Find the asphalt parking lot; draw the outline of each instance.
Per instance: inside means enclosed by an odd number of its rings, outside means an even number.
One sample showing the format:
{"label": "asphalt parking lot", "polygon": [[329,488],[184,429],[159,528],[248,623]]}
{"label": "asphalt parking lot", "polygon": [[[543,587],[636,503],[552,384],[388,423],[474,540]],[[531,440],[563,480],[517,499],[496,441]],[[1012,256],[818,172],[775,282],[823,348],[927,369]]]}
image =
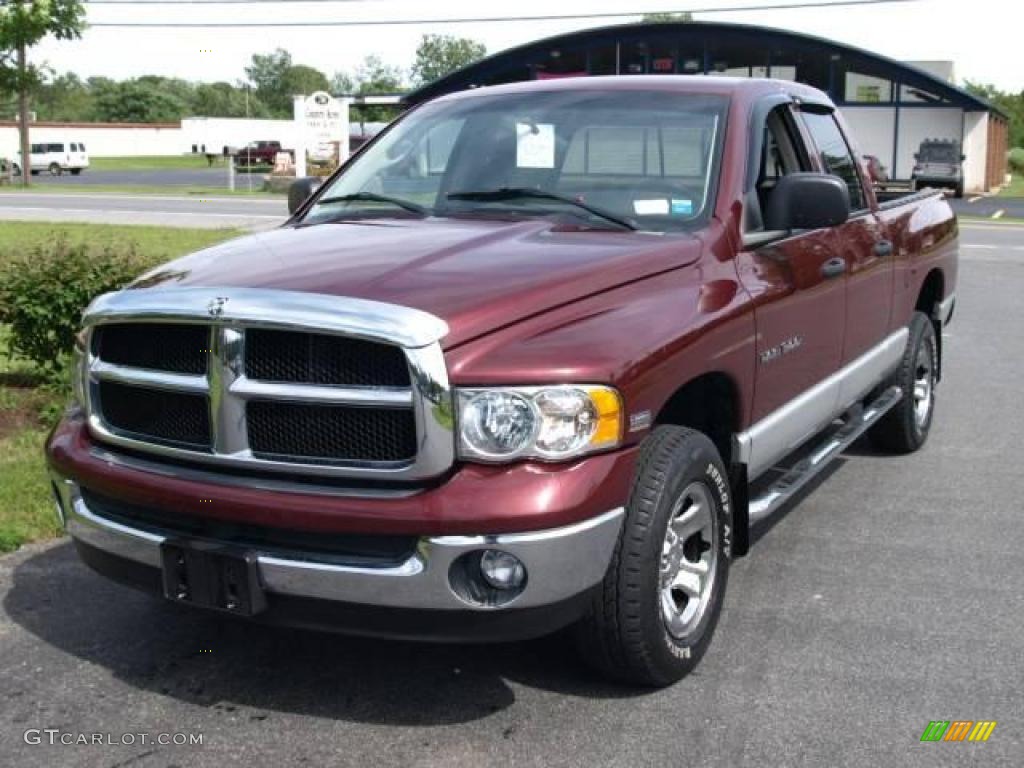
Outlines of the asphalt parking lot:
{"label": "asphalt parking lot", "polygon": [[[299,631],[259,628],[183,610],[107,582],[81,566],[67,542],[37,545],[0,560],[0,765],[211,766],[227,765],[479,766],[1021,766],[1024,762],[1024,560],[1020,554],[1024,485],[1018,451],[1024,422],[1020,391],[1024,368],[1024,228],[970,225],[965,227],[957,311],[946,337],[946,369],[930,443],[911,457],[885,457],[858,443],[823,481],[763,530],[749,557],[735,564],[717,637],[697,672],[670,689],[654,692],[615,687],[596,680],[561,637],[504,646],[451,647],[362,640]],[[202,747],[26,745],[22,734],[32,727],[83,733],[203,733]],[[919,743],[929,720],[998,720],[988,743]]]}

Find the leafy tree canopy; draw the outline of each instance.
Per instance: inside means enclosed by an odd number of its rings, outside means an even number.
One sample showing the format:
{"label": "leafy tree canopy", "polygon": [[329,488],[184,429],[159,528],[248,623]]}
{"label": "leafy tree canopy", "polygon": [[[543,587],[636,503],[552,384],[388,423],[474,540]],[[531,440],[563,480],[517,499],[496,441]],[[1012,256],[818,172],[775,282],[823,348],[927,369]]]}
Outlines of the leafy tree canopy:
{"label": "leafy tree canopy", "polygon": [[419,86],[438,79],[458,69],[468,65],[484,57],[487,52],[483,44],[471,39],[445,35],[425,34],[418,45],[412,70],[413,81]]}

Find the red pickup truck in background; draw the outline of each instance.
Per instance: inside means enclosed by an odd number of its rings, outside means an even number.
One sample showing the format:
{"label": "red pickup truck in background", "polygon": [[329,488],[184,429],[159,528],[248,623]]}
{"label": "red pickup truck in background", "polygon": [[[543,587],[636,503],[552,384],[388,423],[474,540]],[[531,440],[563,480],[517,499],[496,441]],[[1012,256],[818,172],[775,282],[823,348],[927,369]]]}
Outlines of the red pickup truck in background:
{"label": "red pickup truck in background", "polygon": [[239,167],[274,165],[278,154],[284,152],[290,154],[294,161],[294,150],[283,149],[280,141],[253,141],[234,152],[235,162]]}
{"label": "red pickup truck in background", "polygon": [[103,574],[181,602],[264,621],[330,627],[356,633],[454,640],[502,640],[540,635],[572,624],[585,657],[614,678],[650,685],[670,685],[697,664],[713,635],[733,558],[748,552],[751,525],[771,515],[863,433],[892,453],[914,452],[928,439],[942,363],[941,327],[952,316],[958,265],[958,223],[940,193],[879,200],[840,116],[822,92],[790,82],[673,76],[559,79],[481,89],[440,98],[406,113],[324,183],[296,181],[290,222],[168,263],[89,306],[76,350],[76,402],[49,438],[46,450],[59,512],[84,561]]}

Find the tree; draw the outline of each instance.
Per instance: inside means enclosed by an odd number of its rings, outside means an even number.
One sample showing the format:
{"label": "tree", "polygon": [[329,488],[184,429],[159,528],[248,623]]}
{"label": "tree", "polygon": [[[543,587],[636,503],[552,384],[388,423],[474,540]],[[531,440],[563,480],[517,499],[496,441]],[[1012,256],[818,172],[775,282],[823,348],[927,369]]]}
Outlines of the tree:
{"label": "tree", "polygon": [[50,35],[62,40],[79,38],[85,25],[85,12],[82,4],[76,0],[6,0],[0,7],[0,92],[17,93],[22,169],[22,185],[28,186],[30,177],[29,98],[32,91],[40,86],[43,78],[40,68],[29,63],[27,57],[28,49]]}
{"label": "tree", "polygon": [[664,23],[673,22],[690,22],[694,21],[693,14],[689,12],[681,12],[677,13],[669,12],[658,12],[654,13],[648,13],[643,15],[641,21],[644,22]]}
{"label": "tree", "polygon": [[93,95],[89,83],[83,81],[73,72],[51,76],[37,91],[34,101],[39,120],[64,121],[87,121],[95,119],[95,107]]}
{"label": "tree", "polygon": [[293,109],[292,104],[294,94],[307,94],[320,90],[327,90],[330,85],[325,75],[315,68],[294,64],[291,55],[283,49],[277,49],[269,54],[255,54],[252,58],[252,64],[245,68],[246,76],[255,88],[256,95],[275,117],[291,117]]}
{"label": "tree", "polygon": [[174,94],[155,89],[140,80],[125,81],[103,89],[96,96],[96,112],[98,120],[110,122],[156,123],[163,122],[179,121],[187,110],[185,103]]}
{"label": "tree", "polygon": [[992,103],[1009,116],[1009,147],[1024,147],[1024,91],[1015,94],[1002,91],[990,84],[973,83],[968,81],[964,86],[967,91]]}
{"label": "tree", "polygon": [[425,34],[418,45],[412,70],[412,78],[417,85],[423,85],[438,79],[458,69],[468,65],[484,57],[487,53],[485,45],[471,39],[445,35]]}
{"label": "tree", "polygon": [[292,95],[303,94],[307,95],[317,91],[327,91],[330,87],[327,77],[317,69],[303,65],[292,65],[283,74],[280,86],[282,92],[287,98],[290,109]]}
{"label": "tree", "polygon": [[191,108],[192,114],[210,117],[267,117],[271,113],[255,93],[248,93],[249,85],[238,87],[226,82],[217,82],[211,84],[205,83],[197,85]]}
{"label": "tree", "polygon": [[[357,69],[354,77],[355,93],[359,95],[400,93],[406,90],[402,70],[398,67],[386,64],[377,55],[368,55]],[[390,121],[394,116],[394,110],[386,106],[368,106],[359,111],[360,122],[369,122]]]}

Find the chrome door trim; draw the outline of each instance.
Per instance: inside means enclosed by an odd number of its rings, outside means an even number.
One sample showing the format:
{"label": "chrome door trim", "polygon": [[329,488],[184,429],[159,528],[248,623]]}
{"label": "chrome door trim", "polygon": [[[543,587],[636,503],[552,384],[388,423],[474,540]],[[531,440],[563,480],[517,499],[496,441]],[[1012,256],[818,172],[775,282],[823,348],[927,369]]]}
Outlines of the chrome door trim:
{"label": "chrome door trim", "polygon": [[813,386],[734,437],[734,454],[736,462],[747,465],[748,480],[753,480],[826,426],[851,405],[864,396],[898,365],[905,349],[909,335],[908,329],[904,328],[892,334],[879,344],[822,381]]}

